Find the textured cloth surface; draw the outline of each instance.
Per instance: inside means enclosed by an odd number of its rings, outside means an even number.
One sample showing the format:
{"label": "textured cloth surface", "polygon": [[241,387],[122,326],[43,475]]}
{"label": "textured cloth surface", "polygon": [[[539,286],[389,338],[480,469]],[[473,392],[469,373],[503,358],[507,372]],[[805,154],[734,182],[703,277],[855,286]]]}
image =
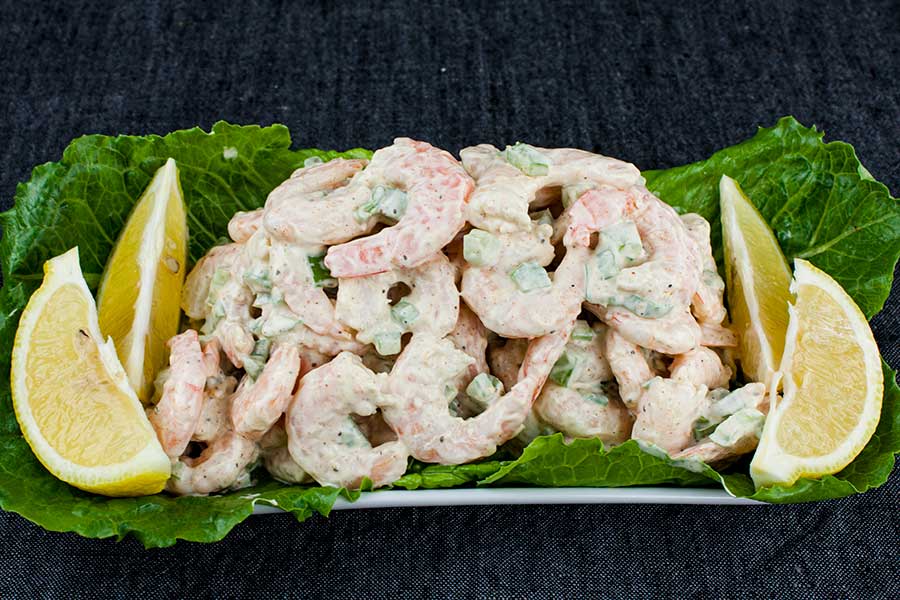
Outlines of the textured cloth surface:
{"label": "textured cloth surface", "polygon": [[[896,194],[900,186],[900,94],[898,90],[900,8],[894,0],[870,3],[769,1],[743,6],[717,2],[511,2],[426,4],[415,2],[319,4],[244,2],[232,9],[200,9],[192,1],[169,5],[150,0],[136,4],[0,2],[0,203],[7,209],[15,188],[37,163],[58,159],[70,139],[83,133],[161,133],[223,119],[239,123],[287,123],[298,146],[377,148],[400,134],[423,139],[453,151],[476,142],[575,146],[626,159],[646,170],[699,160],[789,113],[855,146],[864,165]],[[875,599],[898,596],[898,475],[885,486],[858,497],[810,505],[747,508],[644,506],[496,507],[347,511],[297,524],[289,515],[253,517],[220,543],[144,552],[136,541],[86,540],[71,534],[49,533],[15,515],[0,512],[0,598],[308,597],[561,597],[831,597]],[[900,366],[900,294],[897,288],[873,326],[885,357],[895,368]]]}

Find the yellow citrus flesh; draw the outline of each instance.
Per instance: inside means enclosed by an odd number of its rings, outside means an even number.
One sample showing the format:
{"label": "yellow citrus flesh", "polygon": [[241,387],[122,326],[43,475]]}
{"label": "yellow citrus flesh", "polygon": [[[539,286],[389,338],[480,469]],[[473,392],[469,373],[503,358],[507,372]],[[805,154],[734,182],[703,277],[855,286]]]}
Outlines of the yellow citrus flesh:
{"label": "yellow citrus flesh", "polygon": [[727,293],[732,322],[740,337],[740,358],[743,371],[749,379],[770,384],[777,381],[776,372],[784,350],[784,339],[788,321],[788,306],[791,300],[790,287],[791,273],[783,253],[769,225],[733,179],[723,175],[720,181],[720,202],[724,244]]}
{"label": "yellow citrus flesh", "polygon": [[11,376],[14,408],[23,434],[37,457],[51,473],[74,486],[97,493],[118,496],[152,494],[161,490],[169,476],[170,464],[110,344],[104,344],[99,330],[95,305],[81,274],[76,248],[47,262],[43,284],[32,296],[22,316],[13,349]]}
{"label": "yellow citrus flesh", "polygon": [[102,332],[113,339],[131,384],[143,402],[147,402],[152,394],[152,383],[158,371],[165,366],[167,358],[166,341],[177,333],[179,321],[179,301],[186,271],[187,251],[187,231],[185,207],[174,160],[170,159],[157,172],[132,212],[108,261],[98,293],[99,321]]}
{"label": "yellow citrus flesh", "polygon": [[791,289],[796,295],[796,303],[792,308],[782,364],[784,391],[783,399],[771,410],[758,448],[751,465],[751,474],[758,487],[775,484],[790,485],[800,477],[817,477],[838,472],[856,457],[871,437],[879,421],[883,392],[883,377],[877,345],[864,315],[845,291],[830,276],[807,262],[797,259],[795,263],[795,278]]}

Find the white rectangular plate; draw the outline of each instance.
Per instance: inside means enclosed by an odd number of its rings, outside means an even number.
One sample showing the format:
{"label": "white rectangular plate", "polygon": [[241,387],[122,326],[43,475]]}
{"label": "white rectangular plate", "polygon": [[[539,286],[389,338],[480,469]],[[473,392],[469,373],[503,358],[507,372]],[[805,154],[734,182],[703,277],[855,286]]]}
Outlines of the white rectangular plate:
{"label": "white rectangular plate", "polygon": [[[558,504],[670,504],[693,505],[705,504],[728,505],[755,505],[763,503],[743,498],[733,497],[723,490],[696,488],[633,487],[629,488],[494,488],[427,490],[388,490],[362,493],[357,502],[351,502],[339,497],[334,506],[335,510],[377,508],[432,507],[447,506]],[[254,514],[278,513],[279,509],[260,501],[254,508]]]}

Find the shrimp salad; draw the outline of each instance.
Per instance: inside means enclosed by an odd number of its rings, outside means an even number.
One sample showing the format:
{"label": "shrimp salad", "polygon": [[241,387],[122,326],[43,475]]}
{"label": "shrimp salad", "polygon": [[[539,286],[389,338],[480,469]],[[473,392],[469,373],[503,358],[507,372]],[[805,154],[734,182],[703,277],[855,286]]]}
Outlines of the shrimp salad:
{"label": "shrimp salad", "polygon": [[633,439],[676,457],[718,463],[755,450],[769,404],[763,382],[737,383],[734,360],[736,342],[723,301],[724,284],[712,255],[709,223],[697,214],[680,214],[649,192],[639,170],[629,163],[581,150],[540,148],[520,143],[501,149],[483,144],[461,150],[461,159],[423,142],[400,137],[368,159],[310,159],[270,193],[262,209],[234,214],[227,230],[232,242],[212,248],[188,274],[181,303],[189,325],[169,342],[170,362],[157,378],[155,403],[146,410],[174,470],[167,487],[171,493],[201,495],[249,486],[254,469],[262,465],[277,481],[354,488],[388,486],[404,474],[411,459],[452,466],[492,456],[500,448],[521,449],[537,436],[559,432],[568,438],[599,437],[608,447]]}

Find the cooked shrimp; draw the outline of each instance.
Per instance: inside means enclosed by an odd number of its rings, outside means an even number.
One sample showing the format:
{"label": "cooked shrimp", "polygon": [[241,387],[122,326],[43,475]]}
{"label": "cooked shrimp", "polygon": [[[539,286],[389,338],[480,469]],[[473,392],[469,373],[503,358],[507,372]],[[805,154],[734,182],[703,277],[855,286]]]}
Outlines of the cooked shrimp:
{"label": "cooked shrimp", "polygon": [[637,409],[638,403],[643,392],[643,385],[655,376],[647,360],[637,345],[627,340],[614,329],[610,327],[606,331],[604,354],[618,384],[619,395],[626,407],[633,412]]}
{"label": "cooked shrimp", "polygon": [[[619,189],[643,183],[639,170],[629,163],[581,150],[564,148],[550,149],[518,145],[503,152],[491,145],[484,144],[463,149],[460,153],[464,167],[474,178],[477,186],[466,208],[466,219],[477,227],[494,232],[507,233],[524,230],[530,226],[529,205],[536,208],[544,205],[555,196],[541,191],[550,188],[564,186],[611,185]],[[510,151],[517,153],[518,149],[526,149],[544,163],[543,174],[528,175],[510,161]]]}
{"label": "cooked shrimp", "polygon": [[354,189],[361,183],[364,195],[368,197],[370,190],[378,186],[403,189],[406,194],[406,206],[397,212],[398,222],[373,235],[329,248],[325,263],[335,277],[346,278],[385,272],[394,267],[412,268],[428,260],[455,237],[465,224],[464,207],[473,188],[472,180],[457,160],[449,154],[426,143],[404,138],[396,138],[393,145],[377,151],[359,180],[353,182]]}
{"label": "cooked shrimp", "polygon": [[[600,243],[596,255],[588,269],[587,300],[605,308],[598,313],[605,322],[634,343],[667,354],[681,354],[700,344],[700,330],[690,313],[691,302],[700,284],[703,263],[697,247],[677,213],[640,185],[626,190],[604,187],[586,192],[570,207],[571,223],[566,235],[585,240],[595,231],[600,231]],[[633,254],[626,256],[607,243],[621,244],[620,235],[630,245],[634,244]],[[627,227],[633,227],[639,236],[629,235]],[[628,259],[634,259],[638,264],[628,265]],[[610,239],[611,231],[618,233]]]}
{"label": "cooked shrimp", "polygon": [[676,357],[671,368],[670,379],[655,377],[648,382],[638,404],[632,437],[656,444],[671,454],[677,453],[690,445],[693,440],[693,425],[708,405],[707,393],[709,389],[727,386],[732,371],[723,365],[715,352],[705,348],[698,348],[686,354]]}
{"label": "cooked shrimp", "polygon": [[701,416],[704,420],[706,425],[715,427],[713,432],[698,443],[676,454],[673,458],[694,458],[707,463],[714,463],[752,451],[758,444],[768,407],[765,385],[761,383],[750,383],[729,393],[717,401],[711,401]]}
{"label": "cooked shrimp", "polygon": [[710,239],[710,224],[700,215],[693,213],[681,215],[681,220],[685,225],[688,233],[694,241],[698,249],[702,262],[703,271],[699,286],[692,300],[692,310],[700,323],[706,323],[721,324],[727,315],[723,300],[725,285],[723,280],[718,273],[716,264],[712,254]]}
{"label": "cooked shrimp", "polygon": [[343,242],[368,232],[376,225],[376,220],[371,218],[360,221],[355,218],[355,209],[370,198],[370,190],[362,185],[350,185],[354,177],[361,173],[368,161],[361,159],[344,159],[338,158],[322,164],[301,168],[293,172],[291,177],[272,191],[266,201],[263,219],[265,228],[278,240],[305,246],[329,245]]}
{"label": "cooked shrimp", "polygon": [[237,212],[231,219],[228,224],[229,237],[236,242],[241,243],[246,241],[262,227],[264,209],[260,208],[252,211],[242,212]]}
{"label": "cooked shrimp", "polygon": [[224,434],[231,426],[229,414],[230,410],[230,398],[237,384],[235,377],[225,374],[220,365],[220,346],[218,341],[214,338],[203,347],[203,361],[206,378],[203,403],[199,420],[191,439],[195,441],[210,442]]}
{"label": "cooked shrimp", "polygon": [[277,480],[289,484],[307,483],[311,481],[311,477],[291,457],[288,447],[288,438],[283,419],[279,419],[272,427],[259,441],[265,469]]}
{"label": "cooked shrimp", "polygon": [[562,356],[555,366],[534,405],[534,413],[544,423],[570,437],[597,437],[610,444],[620,443],[629,438],[631,427],[631,418],[620,400],[613,384],[614,378],[609,364],[603,356],[605,329],[601,324],[591,328],[585,321],[576,321],[574,335],[569,339]]}
{"label": "cooked shrimp", "polygon": [[167,491],[181,495],[205,495],[227,489],[236,489],[250,484],[249,471],[260,454],[257,444],[233,432],[229,431],[214,441],[204,449],[200,456],[196,458],[183,457],[173,463],[172,476],[166,484]]}
{"label": "cooked shrimp", "polygon": [[530,344],[515,385],[477,416],[469,419],[462,419],[451,414],[448,407],[448,389],[455,393],[453,384],[474,362],[472,358],[455,348],[452,342],[425,335],[415,336],[400,355],[389,377],[387,391],[401,400],[399,404],[383,408],[385,419],[418,460],[443,464],[460,464],[492,454],[498,446],[519,433],[543,384],[564,348],[573,324],[569,324],[558,332],[535,339]]}
{"label": "cooked shrimp", "polygon": [[302,320],[302,324],[317,334],[347,341],[353,340],[353,335],[336,318],[334,301],[326,295],[325,290],[315,280],[309,258],[324,253],[324,247],[311,247],[273,241],[270,252],[273,292]]}
{"label": "cooked shrimp", "polygon": [[722,364],[720,357],[713,351],[704,347],[697,347],[689,352],[676,356],[670,367],[670,379],[687,382],[696,386],[703,385],[709,389],[726,388],[732,376],[731,369]]}
{"label": "cooked shrimp", "polygon": [[[455,283],[454,269],[444,254],[437,252],[432,258],[416,267],[408,268],[395,267],[383,273],[340,280],[335,308],[335,316],[339,321],[356,330],[356,340],[365,343],[375,343],[377,352],[387,355],[400,353],[400,336],[407,331],[415,335],[426,333],[439,337],[447,335],[455,327],[459,313],[459,298]],[[392,307],[388,292],[400,282],[410,287],[411,292]]]}
{"label": "cooked shrimp", "polygon": [[170,349],[169,364],[169,371],[159,403],[147,410],[149,418],[156,432],[163,449],[169,457],[176,458],[184,452],[198,423],[203,403],[203,395],[206,378],[202,351],[197,332],[193,330],[188,330],[168,340],[167,344]]}
{"label": "cooked shrimp", "polygon": [[465,303],[461,303],[459,307],[459,315],[455,327],[447,336],[453,343],[456,348],[471,357],[473,361],[470,365],[467,372],[460,381],[460,389],[464,389],[478,373],[489,373],[489,367],[487,362],[486,353],[488,343],[487,330],[475,314],[469,309]]}
{"label": "cooked shrimp", "polygon": [[403,475],[407,466],[408,451],[402,442],[389,442],[373,448],[353,420],[352,415],[372,415],[379,409],[393,405],[396,399],[381,392],[386,375],[376,375],[364,367],[359,357],[344,351],[327,364],[308,373],[301,381],[300,388],[289,408],[286,422],[290,453],[296,462],[320,484],[339,487],[358,488],[365,477],[371,480],[374,487],[388,485]]}
{"label": "cooked shrimp", "polygon": [[190,319],[205,319],[209,313],[212,305],[208,302],[211,284],[218,269],[223,269],[222,274],[229,272],[231,267],[243,248],[241,244],[233,243],[214,247],[198,261],[186,278],[182,292],[181,307]]}
{"label": "cooked shrimp", "polygon": [[291,399],[292,394],[300,369],[300,355],[297,347],[292,345],[279,345],[273,351],[257,380],[253,382],[249,376],[245,376],[231,402],[231,416],[235,431],[249,439],[259,439],[282,415]]}
{"label": "cooked shrimp", "polygon": [[566,254],[551,278],[544,268],[554,260],[554,250],[550,242],[552,226],[537,225],[525,232],[498,235],[501,245],[496,261],[478,265],[468,264],[463,273],[461,295],[487,328],[501,336],[515,338],[532,338],[551,333],[565,326],[579,311],[584,298],[584,269],[590,253],[586,242],[582,245],[566,244]]}

